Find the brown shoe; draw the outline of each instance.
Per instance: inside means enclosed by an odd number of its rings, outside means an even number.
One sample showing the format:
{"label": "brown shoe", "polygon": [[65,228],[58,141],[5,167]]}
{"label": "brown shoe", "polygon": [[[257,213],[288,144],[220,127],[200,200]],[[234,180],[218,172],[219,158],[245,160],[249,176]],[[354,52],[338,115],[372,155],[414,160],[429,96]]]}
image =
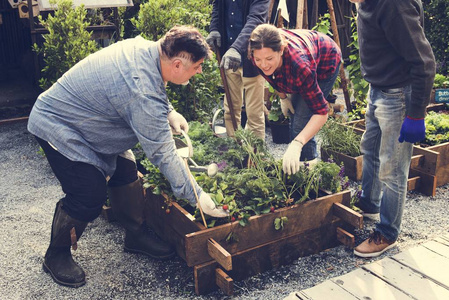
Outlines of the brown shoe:
{"label": "brown shoe", "polygon": [[370,235],[368,239],[367,239],[354,249],[354,254],[360,257],[369,258],[378,256],[390,249],[396,245],[396,241],[390,241],[383,236],[378,231],[374,231]]}

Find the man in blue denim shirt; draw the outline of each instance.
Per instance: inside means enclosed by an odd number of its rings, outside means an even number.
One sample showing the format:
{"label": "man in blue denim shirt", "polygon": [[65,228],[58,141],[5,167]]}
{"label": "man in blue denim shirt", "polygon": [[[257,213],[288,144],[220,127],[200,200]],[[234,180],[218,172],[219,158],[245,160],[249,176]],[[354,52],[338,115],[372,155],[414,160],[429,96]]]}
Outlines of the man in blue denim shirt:
{"label": "man in blue denim shirt", "polygon": [[149,231],[144,222],[144,203],[143,190],[137,175],[135,160],[130,149],[139,142],[150,161],[158,167],[168,180],[176,197],[185,198],[195,207],[196,203],[194,188],[199,196],[199,203],[205,214],[222,218],[228,214],[220,208],[216,208],[210,197],[196,183],[192,186],[189,175],[181,158],[177,155],[171,129],[175,132],[188,131],[188,125],[185,119],[170,106],[165,89],[165,83],[186,84],[192,76],[202,71],[202,63],[210,54],[209,47],[199,32],[191,27],[179,26],[171,29],[163,38],[156,42],[148,41],[140,37],[126,40],[107,47],[85,58],[63,75],[51,88],[40,95],[34,106],[29,118],[28,129],[34,135],[44,151],[51,167],[60,182],[65,195],[57,204],[53,220],[50,246],[46,253],[43,267],[58,284],[75,287],[85,284],[85,273],[72,258],[70,247],[76,248],[76,243],[87,225],[99,215],[108,193],[114,212],[126,229],[125,251],[145,254],[156,259],[170,258],[174,253],[173,248]]}
{"label": "man in blue denim shirt", "polygon": [[362,257],[376,257],[395,246],[400,230],[407,190],[407,184],[413,144],[425,138],[425,126],[424,119],[435,74],[435,59],[430,45],[424,34],[423,26],[424,18],[421,0],[349,0],[359,3],[357,21],[362,75],[370,84],[368,107],[365,115],[366,130],[362,138],[361,149],[363,156],[362,195],[358,207],[362,210],[365,217],[372,217],[380,214],[380,220],[371,236],[354,249],[355,255]]}

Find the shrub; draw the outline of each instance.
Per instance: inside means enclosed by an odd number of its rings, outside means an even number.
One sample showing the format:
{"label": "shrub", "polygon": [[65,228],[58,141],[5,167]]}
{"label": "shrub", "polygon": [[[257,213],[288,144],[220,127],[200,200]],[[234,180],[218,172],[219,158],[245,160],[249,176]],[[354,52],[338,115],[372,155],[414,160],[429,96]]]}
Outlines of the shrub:
{"label": "shrub", "polygon": [[45,65],[41,72],[43,76],[39,81],[40,87],[44,90],[48,89],[54,82],[79,61],[98,50],[96,42],[91,39],[91,33],[86,30],[89,23],[85,21],[87,12],[82,5],[73,9],[73,2],[70,0],[50,0],[51,5],[56,5],[54,16],[49,14],[46,20],[40,15],[39,22],[50,32],[42,37],[45,39],[41,48],[36,44],[33,45],[33,49],[38,55],[42,55]]}
{"label": "shrub", "polygon": [[425,15],[425,33],[432,47],[437,63],[437,72],[445,75],[449,75],[449,68],[448,64],[449,56],[449,6],[447,0],[423,0],[424,11]]}

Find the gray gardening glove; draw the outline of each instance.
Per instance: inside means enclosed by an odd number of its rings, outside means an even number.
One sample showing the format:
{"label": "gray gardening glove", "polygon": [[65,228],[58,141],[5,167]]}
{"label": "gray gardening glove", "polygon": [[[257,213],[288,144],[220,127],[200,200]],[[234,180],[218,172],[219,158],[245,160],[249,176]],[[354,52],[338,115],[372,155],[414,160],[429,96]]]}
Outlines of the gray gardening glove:
{"label": "gray gardening glove", "polygon": [[291,94],[287,94],[285,98],[281,98],[281,109],[285,117],[287,117],[289,116],[289,112],[292,114],[296,113],[293,107],[291,98],[292,96]]}
{"label": "gray gardening glove", "polygon": [[202,191],[197,206],[199,205],[204,213],[213,217],[225,217],[229,216],[229,213],[221,208],[217,208],[215,204],[211,198],[206,192]]}
{"label": "gray gardening glove", "polygon": [[224,69],[230,69],[232,68],[234,72],[240,67],[241,63],[241,56],[239,52],[233,48],[231,48],[223,55],[220,67],[224,67]]}
{"label": "gray gardening glove", "polygon": [[218,47],[221,47],[221,36],[219,32],[217,31],[211,31],[207,37],[206,40],[207,43],[213,51],[216,51],[215,46],[215,42]]}

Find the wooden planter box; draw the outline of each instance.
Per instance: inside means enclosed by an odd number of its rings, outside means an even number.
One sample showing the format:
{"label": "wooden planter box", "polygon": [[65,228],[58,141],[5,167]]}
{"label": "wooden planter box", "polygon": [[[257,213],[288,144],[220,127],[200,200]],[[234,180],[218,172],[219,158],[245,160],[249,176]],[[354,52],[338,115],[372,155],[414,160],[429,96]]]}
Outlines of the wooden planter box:
{"label": "wooden planter box", "polygon": [[356,157],[350,156],[340,153],[336,152],[332,150],[321,147],[320,152],[321,150],[321,161],[328,161],[332,157],[339,166],[343,162],[345,169],[345,175],[352,180],[356,181],[360,181],[362,178],[362,172],[363,154]]}
{"label": "wooden planter box", "polygon": [[[435,196],[437,184],[437,176],[431,174],[428,169],[419,169],[415,167],[425,160],[423,155],[414,154],[412,157],[411,165],[409,173],[408,186],[408,191],[414,190],[429,196]],[[359,181],[362,179],[363,159],[363,155],[355,157],[350,156],[327,149],[321,147],[321,160],[326,161],[332,156],[334,160],[337,164],[343,163],[345,168],[345,175],[349,178],[355,181]],[[428,158],[427,160],[428,164],[430,161]],[[449,173],[445,175],[449,177]],[[449,161],[445,163],[449,163]],[[423,167],[424,163],[422,163]]]}
{"label": "wooden planter box", "polygon": [[[178,255],[185,260],[188,266],[194,268],[195,291],[198,295],[207,293],[220,288],[229,296],[233,291],[233,280],[241,280],[248,277],[282,265],[288,264],[299,257],[309,255],[337,245],[339,241],[353,247],[354,243],[354,236],[345,230],[352,227],[362,228],[363,224],[362,216],[348,208],[350,201],[350,191],[346,191],[335,194],[323,196],[315,200],[277,210],[271,213],[250,217],[248,225],[244,227],[240,226],[237,221],[207,229],[200,223],[195,221],[191,214],[174,202],[170,209],[170,213],[166,213],[164,199],[147,191],[146,196],[147,200],[146,209],[147,221],[160,236],[162,236],[175,246]],[[274,220],[280,217],[287,217],[288,221],[282,230],[274,230]],[[231,232],[239,241],[227,243],[226,239]]]}

